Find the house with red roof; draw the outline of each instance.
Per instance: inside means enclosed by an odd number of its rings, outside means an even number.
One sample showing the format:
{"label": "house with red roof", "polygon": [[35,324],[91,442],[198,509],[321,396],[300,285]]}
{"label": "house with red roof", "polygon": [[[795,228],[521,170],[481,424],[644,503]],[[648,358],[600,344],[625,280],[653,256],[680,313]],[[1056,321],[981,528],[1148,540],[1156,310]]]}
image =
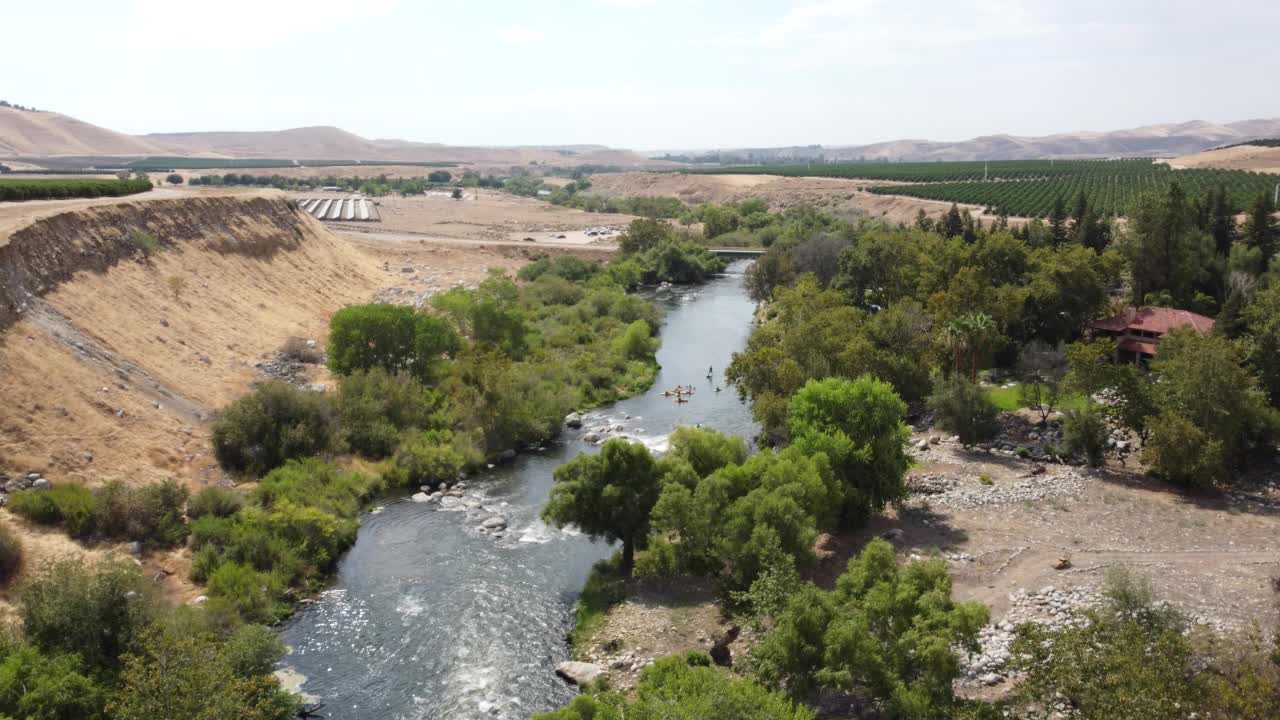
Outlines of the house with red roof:
{"label": "house with red roof", "polygon": [[1175,328],[1190,327],[1202,335],[1208,335],[1216,322],[1211,318],[1184,310],[1161,307],[1131,308],[1120,315],[1090,323],[1093,337],[1112,337],[1117,343],[1117,360],[1130,362],[1147,361],[1155,356],[1162,337]]}

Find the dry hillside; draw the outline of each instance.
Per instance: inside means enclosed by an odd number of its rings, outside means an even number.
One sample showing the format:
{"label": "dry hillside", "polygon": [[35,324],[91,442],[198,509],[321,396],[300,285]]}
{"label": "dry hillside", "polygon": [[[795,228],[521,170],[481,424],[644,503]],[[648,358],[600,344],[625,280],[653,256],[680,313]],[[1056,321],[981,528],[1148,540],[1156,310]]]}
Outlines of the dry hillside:
{"label": "dry hillside", "polygon": [[1223,149],[1207,151],[1179,157],[1169,161],[1171,166],[1179,168],[1214,168],[1248,170],[1258,172],[1280,173],[1280,147],[1271,147],[1248,145],[1242,145]]}
{"label": "dry hillside", "polygon": [[149,140],[109,130],[55,112],[29,111],[0,107],[0,156],[117,155],[158,154],[164,152],[163,148]]}
{"label": "dry hillside", "polygon": [[[206,420],[213,410],[240,394],[255,376],[253,361],[267,357],[289,336],[322,337],[330,314],[344,304],[368,300],[382,279],[374,260],[338,239],[279,196],[261,195],[116,203],[74,210],[41,219],[11,234],[0,250],[0,328],[0,379],[7,402],[0,404],[0,465],[17,470],[38,469],[51,477],[95,482],[113,478],[141,481],[176,475],[190,480],[209,465]],[[129,239],[132,230],[145,230],[158,236],[166,247],[150,260],[143,260]],[[186,285],[175,298],[171,277]]]}

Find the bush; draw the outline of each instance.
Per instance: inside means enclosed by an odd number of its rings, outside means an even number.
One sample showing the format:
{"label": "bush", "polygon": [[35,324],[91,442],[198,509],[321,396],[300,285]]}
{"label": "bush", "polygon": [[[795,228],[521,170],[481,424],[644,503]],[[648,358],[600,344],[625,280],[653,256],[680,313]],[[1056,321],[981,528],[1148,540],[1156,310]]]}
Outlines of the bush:
{"label": "bush", "polygon": [[279,380],[272,380],[262,384],[221,411],[213,426],[212,440],[216,456],[223,467],[260,476],[292,458],[311,456],[330,449],[335,445],[336,424],[330,403],[324,395],[301,390]]}
{"label": "bush", "polygon": [[967,446],[989,439],[997,433],[996,417],[998,410],[988,393],[979,385],[958,373],[954,373],[940,382],[933,395],[928,398],[928,406],[935,414],[937,423],[945,430],[958,436],[961,443]]}
{"label": "bush", "polygon": [[191,497],[187,506],[187,515],[194,520],[206,516],[211,516],[217,518],[224,518],[232,516],[244,506],[244,495],[233,489],[215,486],[204,488]]}
{"label": "bush", "polygon": [[285,500],[299,506],[313,506],[340,517],[354,517],[358,514],[364,499],[379,488],[375,479],[357,472],[341,472],[334,465],[315,458],[309,458],[302,461],[293,460],[274,470],[262,479],[255,491],[255,497],[264,508],[269,508]]}
{"label": "bush", "polygon": [[65,522],[69,533],[77,537],[86,537],[94,532],[98,501],[90,490],[81,485],[68,483],[59,485],[47,490],[30,490],[14,494],[9,503],[9,509],[29,519],[42,524],[56,524]]}
{"label": "bush", "polygon": [[1226,478],[1226,469],[1221,441],[1211,437],[1202,429],[1182,416],[1166,411],[1149,421],[1150,437],[1143,449],[1142,460],[1153,474],[1177,485],[1204,488],[1211,487]]}
{"label": "bush", "polygon": [[309,345],[306,339],[294,336],[287,339],[281,347],[279,351],[285,358],[306,364],[320,364],[324,359],[324,352],[317,346]]}
{"label": "bush", "polygon": [[98,720],[103,717],[103,709],[109,691],[91,678],[78,657],[71,654],[45,654],[30,646],[18,648],[6,655],[0,665],[0,717],[28,718],[42,720]]}
{"label": "bush", "polygon": [[134,230],[130,236],[130,241],[137,250],[146,258],[150,258],[158,252],[160,248],[160,243],[158,238],[154,234],[140,230]]}
{"label": "bush", "polygon": [[40,571],[27,580],[19,590],[19,610],[25,637],[36,647],[46,652],[78,654],[90,672],[113,673],[118,665],[119,658],[137,639],[155,617],[156,605],[151,594],[151,584],[146,581],[137,567],[128,562],[102,562],[95,566],[86,565],[79,559],[67,559],[43,566]]}
{"label": "bush", "polygon": [[6,582],[21,566],[23,557],[22,544],[17,534],[7,525],[2,525],[0,529],[0,582]]}
{"label": "bush", "polygon": [[652,337],[652,332],[648,323],[643,320],[637,320],[630,324],[618,342],[618,351],[623,358],[629,360],[646,360],[653,357],[658,341]]}
{"label": "bush", "polygon": [[444,426],[446,422],[441,394],[428,388],[406,372],[392,374],[380,368],[370,370],[358,370],[343,378],[340,384],[337,402],[343,433],[352,450],[372,458],[386,457],[394,452],[404,432],[410,429],[425,430]]}
{"label": "bush", "polygon": [[411,436],[396,452],[394,468],[388,473],[388,481],[394,485],[409,486],[429,484],[455,479],[468,461],[455,447],[455,437],[448,431],[429,431]]}
{"label": "bush", "polygon": [[281,590],[274,585],[271,576],[235,562],[224,562],[211,573],[208,579],[207,588],[210,594],[227,600],[238,612],[240,616],[251,622],[270,622],[276,619],[275,600]]}
{"label": "bush", "polygon": [[182,541],[188,533],[182,514],[189,495],[187,489],[171,479],[138,487],[129,487],[118,481],[107,482],[98,492],[97,531],[106,537],[129,540],[162,547],[170,547]]}
{"label": "bush", "polygon": [[1097,467],[1103,463],[1108,433],[1103,414],[1092,407],[1080,410],[1073,409],[1065,411],[1063,422],[1063,437],[1065,449],[1069,453],[1083,456],[1090,466]]}

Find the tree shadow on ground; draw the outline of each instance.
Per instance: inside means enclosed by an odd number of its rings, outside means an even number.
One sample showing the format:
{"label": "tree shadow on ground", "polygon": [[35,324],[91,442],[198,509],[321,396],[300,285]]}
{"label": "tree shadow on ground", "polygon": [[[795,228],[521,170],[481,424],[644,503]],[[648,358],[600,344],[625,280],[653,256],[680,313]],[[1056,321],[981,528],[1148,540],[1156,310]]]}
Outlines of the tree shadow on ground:
{"label": "tree shadow on ground", "polygon": [[836,580],[847,568],[849,560],[860,552],[873,538],[882,537],[890,540],[898,553],[914,553],[928,555],[936,551],[947,552],[968,541],[968,535],[964,530],[951,524],[950,517],[927,508],[904,506],[894,512],[881,514],[871,519],[867,525],[858,529],[820,536],[819,559],[813,568],[804,573],[804,577],[824,589],[832,589]]}

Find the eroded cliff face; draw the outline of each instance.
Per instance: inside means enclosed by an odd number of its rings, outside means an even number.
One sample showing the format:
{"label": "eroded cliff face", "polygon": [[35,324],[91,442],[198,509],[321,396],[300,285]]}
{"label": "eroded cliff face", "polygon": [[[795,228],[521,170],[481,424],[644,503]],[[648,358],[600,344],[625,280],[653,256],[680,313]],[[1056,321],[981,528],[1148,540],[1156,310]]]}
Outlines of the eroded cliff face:
{"label": "eroded cliff face", "polygon": [[328,233],[284,198],[249,195],[124,202],[76,209],[42,218],[0,239],[0,330],[16,323],[33,298],[45,295],[82,272],[103,273],[126,261],[145,259],[134,238],[136,233],[149,233],[160,240],[160,251],[177,247],[206,250],[220,254],[263,258],[296,249],[305,241]]}
{"label": "eroded cliff face", "polygon": [[[373,260],[302,213],[284,196],[251,192],[245,195],[130,201],[74,209],[38,219],[0,239],[0,470],[41,470],[51,481],[70,480],[95,484],[112,478],[139,483],[171,476],[197,484],[219,475],[208,448],[208,421],[214,411],[247,390],[259,376],[253,364],[266,359],[291,335],[324,340],[329,316],[343,305],[368,301],[386,276]],[[160,247],[147,258],[133,238],[138,231],[156,236]]]}

